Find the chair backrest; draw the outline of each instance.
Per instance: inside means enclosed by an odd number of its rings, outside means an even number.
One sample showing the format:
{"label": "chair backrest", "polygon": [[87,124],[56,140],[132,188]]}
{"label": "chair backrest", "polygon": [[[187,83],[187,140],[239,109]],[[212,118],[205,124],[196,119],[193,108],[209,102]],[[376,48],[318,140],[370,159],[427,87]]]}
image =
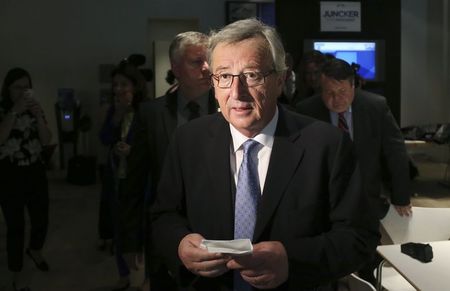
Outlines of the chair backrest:
{"label": "chair backrest", "polygon": [[357,276],[354,274],[350,274],[348,277],[348,283],[349,291],[376,291],[375,287],[373,285]]}
{"label": "chair backrest", "polygon": [[446,240],[450,239],[450,208],[436,208],[414,207],[412,208],[413,216],[406,217],[402,217],[396,212],[395,208],[391,205],[387,215],[381,220],[381,224],[395,245],[407,242],[426,242]]}

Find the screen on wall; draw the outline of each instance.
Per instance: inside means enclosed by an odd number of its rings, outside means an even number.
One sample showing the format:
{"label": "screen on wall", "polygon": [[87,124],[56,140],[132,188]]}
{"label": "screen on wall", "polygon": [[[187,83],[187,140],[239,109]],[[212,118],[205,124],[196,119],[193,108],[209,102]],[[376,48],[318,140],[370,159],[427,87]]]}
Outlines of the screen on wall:
{"label": "screen on wall", "polygon": [[334,55],[337,58],[344,60],[350,64],[355,63],[361,66],[358,72],[360,76],[367,80],[373,80],[377,79],[377,46],[376,42],[342,41],[313,41],[313,49],[326,53]]}

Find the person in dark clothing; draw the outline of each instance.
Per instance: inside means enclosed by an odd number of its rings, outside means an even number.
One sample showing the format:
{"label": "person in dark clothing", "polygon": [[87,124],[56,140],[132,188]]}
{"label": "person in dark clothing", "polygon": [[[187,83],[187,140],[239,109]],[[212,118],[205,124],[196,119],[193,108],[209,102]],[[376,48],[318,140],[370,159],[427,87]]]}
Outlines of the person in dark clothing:
{"label": "person in dark clothing", "polygon": [[[124,181],[127,177],[127,160],[133,147],[135,128],[136,123],[135,114],[141,101],[146,97],[146,83],[144,78],[136,66],[127,60],[123,60],[112,73],[112,81],[113,103],[106,108],[106,116],[99,134],[101,142],[110,148],[106,164],[103,170],[102,181],[102,201],[101,206],[109,208],[109,213],[111,213],[110,222],[113,226],[115,239],[115,251],[116,261],[120,278],[114,289],[115,291],[126,290],[130,285],[129,275],[130,271],[129,267],[122,255],[122,248],[120,242],[118,230],[119,221],[118,208],[120,204],[120,195]],[[135,235],[140,241],[142,236],[142,225],[141,230],[136,231]],[[100,217],[100,221],[109,218]],[[143,217],[141,213],[141,221],[143,221]],[[102,214],[102,208],[99,213]]]}
{"label": "person in dark clothing", "polygon": [[[216,103],[210,88],[209,66],[206,61],[206,49],[208,38],[204,33],[189,31],[176,35],[169,48],[169,56],[171,64],[171,71],[176,80],[164,96],[142,103],[137,116],[136,143],[129,159],[127,183],[123,193],[124,199],[122,206],[123,224],[121,229],[124,247],[129,252],[128,261],[132,262],[133,255],[137,249],[136,238],[133,234],[139,225],[139,218],[136,214],[142,212],[142,208],[146,213],[153,202],[168,144],[176,128],[181,126],[200,116],[210,114],[217,111]],[[147,244],[147,252],[146,259],[151,268],[151,290],[173,290],[174,284],[165,267],[159,263],[159,254],[152,253],[151,245]],[[145,204],[143,192],[146,187],[146,180],[150,176],[150,198]],[[146,228],[146,232],[150,232],[150,228]]]}
{"label": "person in dark clothing", "polygon": [[37,98],[33,96],[31,76],[27,71],[21,68],[14,68],[9,71],[4,80],[1,92],[0,111],[0,166],[2,191],[0,191],[0,205],[7,225],[7,248],[8,268],[13,274],[13,289],[25,291],[29,289],[26,276],[22,273],[25,238],[25,208],[27,208],[31,224],[29,244],[25,253],[33,260],[39,270],[48,271],[50,267],[40,252],[44,245],[48,227],[48,213],[49,209],[48,184],[42,155],[44,146],[50,142],[51,134],[41,106]]}
{"label": "person in dark clothing", "polygon": [[[384,97],[355,87],[355,71],[346,61],[339,59],[329,59],[322,69],[321,78],[321,94],[309,98],[298,104],[298,112],[332,124],[339,128],[351,137],[354,143],[362,175],[364,191],[370,196],[370,207],[376,214],[378,219],[382,219],[386,214],[391,203],[401,217],[411,215],[411,203],[412,187],[409,172],[409,158],[401,131],[390,110]],[[376,263],[380,260],[374,259],[368,263],[367,267],[360,270],[360,277],[374,284],[375,279],[373,273]],[[383,193],[383,184],[387,184],[390,193]]]}

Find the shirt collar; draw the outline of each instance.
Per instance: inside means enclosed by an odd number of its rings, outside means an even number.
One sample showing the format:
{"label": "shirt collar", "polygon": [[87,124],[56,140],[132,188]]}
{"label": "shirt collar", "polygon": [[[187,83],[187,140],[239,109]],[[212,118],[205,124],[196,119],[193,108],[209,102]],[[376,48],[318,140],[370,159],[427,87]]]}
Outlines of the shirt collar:
{"label": "shirt collar", "polygon": [[[274,136],[278,120],[279,113],[277,107],[275,113],[270,122],[263,128],[261,132],[254,137],[252,139],[267,147],[272,148],[274,141]],[[241,133],[230,123],[230,131],[232,136],[233,146],[233,152],[235,152],[240,148],[243,143],[250,139]]]}

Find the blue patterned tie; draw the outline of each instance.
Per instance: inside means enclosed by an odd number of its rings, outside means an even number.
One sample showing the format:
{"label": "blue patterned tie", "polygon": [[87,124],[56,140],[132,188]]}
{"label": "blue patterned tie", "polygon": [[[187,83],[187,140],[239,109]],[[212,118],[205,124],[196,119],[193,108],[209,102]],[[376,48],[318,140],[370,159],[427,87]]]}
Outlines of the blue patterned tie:
{"label": "blue patterned tie", "polygon": [[[240,239],[247,238],[252,240],[257,216],[257,208],[261,193],[257,166],[251,158],[253,151],[257,150],[258,142],[250,139],[243,143],[243,159],[239,171],[236,190],[235,205],[235,214],[234,237],[236,239]],[[251,290],[251,286],[243,280],[238,271],[234,271],[234,290],[237,291]]]}

